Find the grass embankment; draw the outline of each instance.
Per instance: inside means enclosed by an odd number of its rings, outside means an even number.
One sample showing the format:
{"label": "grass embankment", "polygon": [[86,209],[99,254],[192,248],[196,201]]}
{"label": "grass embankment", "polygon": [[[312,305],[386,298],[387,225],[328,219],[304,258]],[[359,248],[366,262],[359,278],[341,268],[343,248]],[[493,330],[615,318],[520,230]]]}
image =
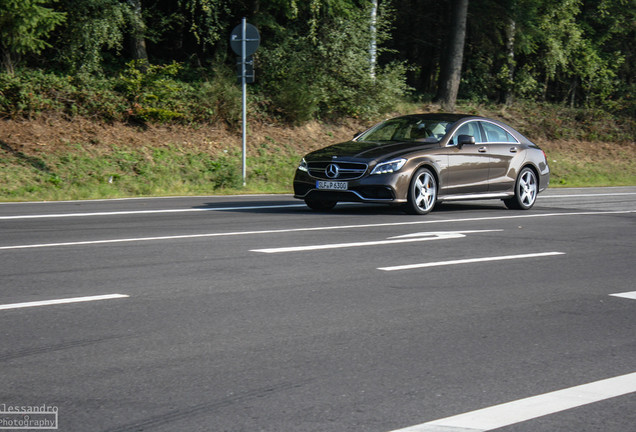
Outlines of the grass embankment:
{"label": "grass embankment", "polygon": [[247,161],[248,169],[248,186],[242,187],[242,154],[239,146],[230,146],[206,151],[200,148],[184,146],[180,143],[168,143],[157,145],[151,141],[141,145],[131,145],[124,142],[111,146],[104,146],[83,142],[70,142],[56,145],[54,150],[34,148],[29,151],[17,151],[0,141],[2,156],[0,163],[0,200],[7,201],[117,198],[121,197],[237,193],[272,193],[289,192],[291,176],[299,159],[297,152],[279,145],[251,147]]}
{"label": "grass embankment", "polygon": [[145,127],[132,126],[121,123],[101,124],[78,118],[71,121],[54,118],[42,118],[35,121],[15,120],[0,121],[0,201],[88,199],[142,196],[251,193],[287,193],[291,191],[291,179],[302,154],[306,150],[321,147],[329,143],[350,138],[356,128],[352,126],[322,125],[314,121],[299,127],[256,124],[250,125],[247,162],[247,186],[243,188],[241,139],[240,132],[221,124],[189,126],[179,125],[149,125]]}
{"label": "grass embankment", "polygon": [[234,151],[222,154],[208,154],[188,151],[178,147],[146,148],[114,148],[108,153],[95,152],[78,144],[69,147],[66,153],[44,154],[37,156],[16,155],[14,160],[0,163],[0,201],[89,199],[131,197],[138,196],[189,195],[236,193],[281,193],[290,191],[290,181],[299,157],[277,151],[267,155],[250,156],[247,161],[249,169],[248,185],[242,188],[241,153]]}
{"label": "grass embankment", "polygon": [[[217,125],[151,125],[143,128],[124,124],[100,124],[81,118],[66,120],[40,118],[36,120],[3,120],[0,124],[0,201],[87,199],[145,196],[250,193],[290,193],[293,174],[300,157],[307,151],[350,138],[353,133],[373,124],[375,120],[361,121],[348,120],[345,124],[329,124],[314,122],[295,127],[257,123],[251,124],[247,162],[248,169],[247,186],[242,187],[241,164],[241,138],[238,131]],[[458,107],[459,111],[499,118],[516,127],[540,145],[547,153],[552,172],[551,186],[605,186],[636,185],[636,144],[633,137],[634,121],[617,119],[605,113],[570,109],[552,105],[524,104],[511,107],[463,105]],[[409,106],[403,112],[430,111],[435,107]]]}
{"label": "grass embankment", "polygon": [[546,152],[551,170],[551,187],[560,187],[623,186],[636,185],[636,118],[614,116],[599,109],[574,109],[552,104],[521,103],[509,108],[503,109],[499,112],[485,113],[500,118],[515,127],[540,146]]}

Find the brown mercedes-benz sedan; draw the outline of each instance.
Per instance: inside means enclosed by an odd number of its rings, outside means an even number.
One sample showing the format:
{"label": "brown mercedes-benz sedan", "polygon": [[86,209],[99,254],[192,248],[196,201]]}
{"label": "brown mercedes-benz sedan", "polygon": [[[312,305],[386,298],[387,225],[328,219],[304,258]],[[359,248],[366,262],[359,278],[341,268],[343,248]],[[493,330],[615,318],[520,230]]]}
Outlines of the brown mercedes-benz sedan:
{"label": "brown mercedes-benz sedan", "polygon": [[483,117],[455,114],[422,114],[401,116],[387,120],[358,135],[351,141],[333,145],[308,154],[302,159],[294,178],[294,197],[304,200],[309,207],[316,210],[329,210],[339,202],[363,202],[402,205],[409,214],[425,214],[431,211],[437,202],[445,201],[501,198],[509,209],[530,209],[534,204],[538,193],[547,188],[549,183],[549,169],[545,154],[540,148],[514,129],[504,123]]}

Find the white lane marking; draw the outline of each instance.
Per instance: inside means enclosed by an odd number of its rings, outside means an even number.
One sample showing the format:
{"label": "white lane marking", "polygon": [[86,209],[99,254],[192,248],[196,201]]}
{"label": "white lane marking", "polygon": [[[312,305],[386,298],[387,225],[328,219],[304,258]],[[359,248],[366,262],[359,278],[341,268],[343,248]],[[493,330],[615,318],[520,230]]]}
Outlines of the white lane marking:
{"label": "white lane marking", "polygon": [[455,260],[434,262],[403,265],[377,268],[378,270],[389,271],[397,271],[414,269],[432,267],[453,265],[483,262],[497,261],[506,260],[523,259],[549,256],[562,255],[566,254],[563,252],[546,252],[542,253],[537,253],[503,256],[485,257],[479,258],[461,259]]}
{"label": "white lane marking", "polygon": [[636,300],[636,291],[632,291],[632,292],[619,293],[611,294],[609,295],[612,296],[624,298]]}
{"label": "white lane marking", "polygon": [[295,207],[305,207],[305,204],[288,204],[284,205],[273,205],[251,206],[222,207],[210,208],[167,209],[153,210],[118,211],[104,212],[72,213],[29,215],[0,216],[0,220],[42,219],[47,218],[61,218],[84,217],[107,216],[134,215],[159,214],[166,213],[185,213],[198,212],[221,211],[247,210],[264,209],[273,209]]}
{"label": "white lane marking", "polygon": [[245,194],[223,195],[193,195],[171,196],[145,196],[117,198],[87,199],[70,200],[48,201],[5,202],[0,202],[0,206],[15,206],[29,204],[41,204],[52,205],[62,203],[85,203],[106,202],[129,201],[153,201],[197,198],[198,199],[240,198],[261,197],[266,197],[270,196],[275,197],[292,197],[292,194],[279,194],[272,193],[268,194]]}
{"label": "white lane marking", "polygon": [[0,250],[9,250],[24,249],[57,247],[70,246],[97,245],[123,243],[152,241],[171,240],[214,237],[229,235],[233,234],[237,235],[258,234],[259,232],[256,231],[252,232],[230,233],[218,233],[202,234],[186,235],[164,236],[152,237],[130,238],[84,241],[37,244],[8,246],[4,246],[0,247]]}
{"label": "white lane marking", "polygon": [[[107,202],[130,201],[156,201],[182,199],[205,198],[203,199],[234,198],[267,197],[267,196],[278,197],[292,197],[292,194],[272,194],[262,194],[208,195],[172,196],[140,197],[112,198],[98,199],[70,200],[48,201],[7,202],[0,202],[0,206],[16,206],[28,204],[43,204],[50,205],[64,203],[84,203]],[[584,193],[578,194],[548,195],[545,193],[539,194],[537,198],[549,198],[553,197],[562,198],[575,197],[606,196],[635,195],[636,192],[618,192],[614,193]],[[549,191],[564,190],[569,190],[569,188],[559,189],[561,188],[553,189]],[[608,187],[604,189],[612,189],[612,187]]]}
{"label": "white lane marking", "polygon": [[[29,215],[0,216],[0,220],[33,219],[53,218],[84,217],[105,216],[157,214],[166,213],[181,213],[215,211],[249,210],[260,209],[272,209],[292,207],[305,207],[304,203],[302,204],[268,205],[258,206],[239,206],[212,208],[165,209],[151,210],[142,210],[99,212]],[[615,193],[586,193],[578,194],[546,195],[542,194],[538,195],[537,199],[570,198],[604,196],[625,196],[636,195],[636,192],[619,192]],[[149,197],[147,198],[126,198],[102,200],[85,200],[69,201],[47,202],[32,202],[27,204],[85,202],[115,201],[138,200],[154,200],[176,198],[187,198],[185,197]],[[240,197],[263,196],[263,195],[246,195]],[[5,205],[12,204],[24,204],[26,203],[0,203]],[[278,196],[276,195],[264,195],[266,196]],[[195,198],[207,198],[204,196]]]}
{"label": "white lane marking", "polygon": [[216,237],[224,237],[250,235],[259,235],[319,231],[326,231],[346,229],[375,228],[381,227],[452,223],[493,221],[550,217],[607,215],[636,213],[636,210],[622,210],[620,211],[598,211],[533,214],[487,217],[432,220],[421,220],[406,222],[399,222],[368,224],[333,226],[270,230],[243,231],[223,233],[207,233],[199,234],[133,238],[127,238],[104,240],[52,243],[24,245],[0,246],[0,250],[39,248],[62,246],[72,246],[106,244],[130,242],[156,241]]}
{"label": "white lane marking", "polygon": [[628,374],[539,395],[441,419],[392,431],[393,432],[416,432],[451,431],[479,432],[488,431],[521,422],[615,397],[625,395],[636,391],[636,372]]}
{"label": "white lane marking", "polygon": [[0,305],[0,310],[4,310],[34,307],[53,305],[72,303],[96,301],[123,298],[128,298],[130,295],[116,294],[110,294],[106,295],[79,297],[62,299],[58,299],[42,301],[38,301],[19,303]]}
{"label": "white lane marking", "polygon": [[468,230],[470,231],[430,232],[426,232],[403,235],[403,236],[390,237],[386,240],[330,244],[299,246],[274,248],[256,249],[250,250],[251,252],[270,253],[281,253],[320,250],[372,246],[403,243],[460,238],[466,237],[465,233],[474,233],[504,231],[502,230]]}
{"label": "white lane marking", "polygon": [[[401,239],[418,237],[427,236],[446,236],[451,234],[469,234],[473,233],[496,232],[500,232],[504,229],[490,229],[488,230],[471,230],[455,231],[447,232],[449,231],[435,232],[425,232],[413,233],[402,235],[390,237],[387,239]],[[463,238],[466,235],[462,235]]]}
{"label": "white lane marking", "polygon": [[537,198],[545,199],[560,198],[572,198],[585,197],[608,196],[621,196],[636,195],[636,192],[623,192],[621,193],[589,193],[575,194],[553,195],[546,195],[540,194]]}

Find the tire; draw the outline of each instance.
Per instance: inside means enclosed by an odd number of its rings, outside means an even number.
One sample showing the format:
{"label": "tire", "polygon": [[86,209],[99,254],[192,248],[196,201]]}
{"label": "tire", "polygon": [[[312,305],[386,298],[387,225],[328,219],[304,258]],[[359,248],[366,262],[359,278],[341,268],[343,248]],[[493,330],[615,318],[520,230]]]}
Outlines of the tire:
{"label": "tire", "polygon": [[412,178],[409,188],[407,200],[404,209],[407,213],[412,214],[423,215],[429,213],[435,205],[437,200],[437,184],[434,176],[428,168],[419,168]]}
{"label": "tire", "polygon": [[514,196],[512,198],[504,200],[505,205],[510,209],[523,210],[527,210],[533,207],[537,196],[539,187],[536,174],[532,169],[527,167],[522,169],[515,184]]}
{"label": "tire", "polygon": [[319,200],[305,199],[305,202],[308,207],[313,210],[318,211],[327,211],[333,209],[337,203],[337,201],[325,201]]}

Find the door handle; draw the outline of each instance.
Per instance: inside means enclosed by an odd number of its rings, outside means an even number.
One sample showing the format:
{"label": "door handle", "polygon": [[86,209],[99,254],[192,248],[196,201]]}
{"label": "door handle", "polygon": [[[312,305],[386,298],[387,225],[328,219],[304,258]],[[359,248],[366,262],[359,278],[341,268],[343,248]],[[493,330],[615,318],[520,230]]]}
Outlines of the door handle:
{"label": "door handle", "polygon": [[485,147],[480,147],[478,150],[478,152],[484,153],[487,152],[487,148]]}
{"label": "door handle", "polygon": [[510,150],[511,153],[515,153],[517,152],[517,148],[515,147],[511,147]]}

